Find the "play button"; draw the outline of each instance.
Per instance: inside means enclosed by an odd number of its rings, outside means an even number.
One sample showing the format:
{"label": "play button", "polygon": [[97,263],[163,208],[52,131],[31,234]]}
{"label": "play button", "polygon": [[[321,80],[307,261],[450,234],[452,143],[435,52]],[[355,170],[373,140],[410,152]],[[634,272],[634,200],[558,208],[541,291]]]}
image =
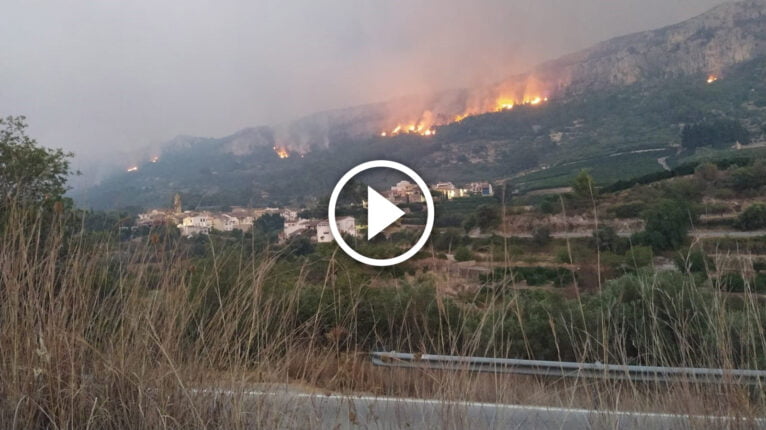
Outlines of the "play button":
{"label": "play button", "polygon": [[[329,228],[334,239],[344,252],[361,263],[373,266],[390,266],[404,262],[419,252],[428,240],[434,224],[434,206],[433,199],[426,183],[416,172],[400,163],[386,160],[375,160],[358,165],[346,173],[335,186],[331,195],[328,210]],[[336,219],[336,206],[341,192],[347,183],[354,177],[367,170],[381,168],[395,170],[407,176],[415,182],[420,190],[427,206],[426,225],[420,237],[413,247],[400,255],[390,258],[373,258],[362,255],[350,246],[344,239],[339,230]],[[374,189],[368,186],[367,190],[368,240],[375,237],[403,216],[406,213]]]}
{"label": "play button", "polygon": [[368,240],[370,240],[382,231],[395,222],[406,213],[388,200],[375,190],[368,186]]}

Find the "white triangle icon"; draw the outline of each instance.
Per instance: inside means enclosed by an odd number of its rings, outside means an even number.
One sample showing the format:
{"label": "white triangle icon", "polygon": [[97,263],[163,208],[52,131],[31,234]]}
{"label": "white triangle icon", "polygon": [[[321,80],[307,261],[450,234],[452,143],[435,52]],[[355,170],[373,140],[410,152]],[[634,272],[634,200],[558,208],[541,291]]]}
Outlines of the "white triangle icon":
{"label": "white triangle icon", "polygon": [[389,201],[378,192],[368,186],[368,240],[370,240],[400,218],[406,213]]}

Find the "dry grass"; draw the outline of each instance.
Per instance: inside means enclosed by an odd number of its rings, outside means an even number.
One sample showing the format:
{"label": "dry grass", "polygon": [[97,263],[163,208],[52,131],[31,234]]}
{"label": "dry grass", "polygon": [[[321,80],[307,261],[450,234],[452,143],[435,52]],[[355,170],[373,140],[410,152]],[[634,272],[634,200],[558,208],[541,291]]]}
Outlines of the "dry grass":
{"label": "dry grass", "polygon": [[[239,428],[270,427],[283,418],[281,412],[253,404],[245,390],[283,383],[304,391],[355,393],[620,410],[644,410],[753,417],[763,412],[762,389],[729,384],[711,385],[676,384],[660,385],[584,380],[548,380],[519,376],[379,368],[371,366],[366,350],[358,349],[352,339],[376,334],[354,332],[355,321],[362,316],[356,307],[333,309],[341,323],[333,330],[320,328],[318,308],[316,318],[299,319],[297,315],[303,280],[279,300],[266,292],[266,282],[278,256],[251,258],[234,256],[235,268],[201,274],[180,250],[167,248],[164,237],[155,236],[127,251],[123,245],[104,240],[94,242],[84,235],[64,233],[66,223],[55,214],[52,219],[11,208],[0,244],[0,428]],[[468,328],[446,325],[436,332],[418,333],[417,339],[432,339],[429,344],[412,345],[406,332],[397,344],[404,350],[429,352],[434,345],[458,345],[445,352],[468,355],[483,355],[476,338],[456,342]],[[605,356],[614,362],[626,353],[607,345],[627,345],[634,339],[620,339],[605,320],[601,338],[572,331],[571,336],[579,341],[581,357]],[[715,346],[723,349],[713,361],[725,365],[733,349],[747,346],[729,344],[724,305],[703,311],[708,319],[721,322],[719,332],[711,333]],[[322,293],[333,296],[333,278],[344,275],[336,268],[327,272]],[[761,321],[762,305],[745,297],[744,306],[752,312],[754,322]],[[763,345],[763,327],[756,323],[749,327],[751,343]],[[225,397],[206,396],[201,390],[217,388],[232,390],[233,394]],[[521,318],[525,311],[511,303],[505,310],[505,318]],[[497,320],[488,317],[479,322],[485,330],[502,329]],[[417,331],[424,327],[408,321],[408,330]],[[696,345],[689,345],[685,351],[692,354]],[[667,348],[658,344],[657,355]]]}

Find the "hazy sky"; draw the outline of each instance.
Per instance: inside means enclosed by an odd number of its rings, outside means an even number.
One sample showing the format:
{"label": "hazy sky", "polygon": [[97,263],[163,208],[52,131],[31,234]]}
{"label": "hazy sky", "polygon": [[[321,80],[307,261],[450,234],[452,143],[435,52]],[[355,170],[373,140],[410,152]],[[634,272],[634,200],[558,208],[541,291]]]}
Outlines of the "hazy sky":
{"label": "hazy sky", "polygon": [[525,69],[531,65],[614,36],[675,23],[703,12],[722,0],[392,0],[110,1],[68,1],[5,0],[0,8],[0,115],[27,114],[31,133],[42,144],[70,149],[85,161],[167,140],[178,134],[221,136],[247,126],[283,121],[315,111],[387,99],[394,96],[489,82]]}

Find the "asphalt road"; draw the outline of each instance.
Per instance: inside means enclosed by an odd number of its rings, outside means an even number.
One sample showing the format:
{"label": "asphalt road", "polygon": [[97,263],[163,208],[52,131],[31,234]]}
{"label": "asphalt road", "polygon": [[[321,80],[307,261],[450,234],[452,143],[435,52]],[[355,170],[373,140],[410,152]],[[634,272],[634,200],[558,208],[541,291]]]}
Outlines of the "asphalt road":
{"label": "asphalt road", "polygon": [[[679,415],[644,413],[614,412],[514,405],[505,405],[471,402],[447,402],[443,401],[364,396],[350,396],[314,394],[286,391],[253,391],[247,393],[243,402],[252,418],[254,427],[281,429],[532,429],[571,429],[575,430],[596,429],[666,429],[671,430],[720,428],[735,429],[766,429],[766,420],[749,421],[715,417],[692,417]],[[232,393],[217,391],[216,396],[231,397]]]}

